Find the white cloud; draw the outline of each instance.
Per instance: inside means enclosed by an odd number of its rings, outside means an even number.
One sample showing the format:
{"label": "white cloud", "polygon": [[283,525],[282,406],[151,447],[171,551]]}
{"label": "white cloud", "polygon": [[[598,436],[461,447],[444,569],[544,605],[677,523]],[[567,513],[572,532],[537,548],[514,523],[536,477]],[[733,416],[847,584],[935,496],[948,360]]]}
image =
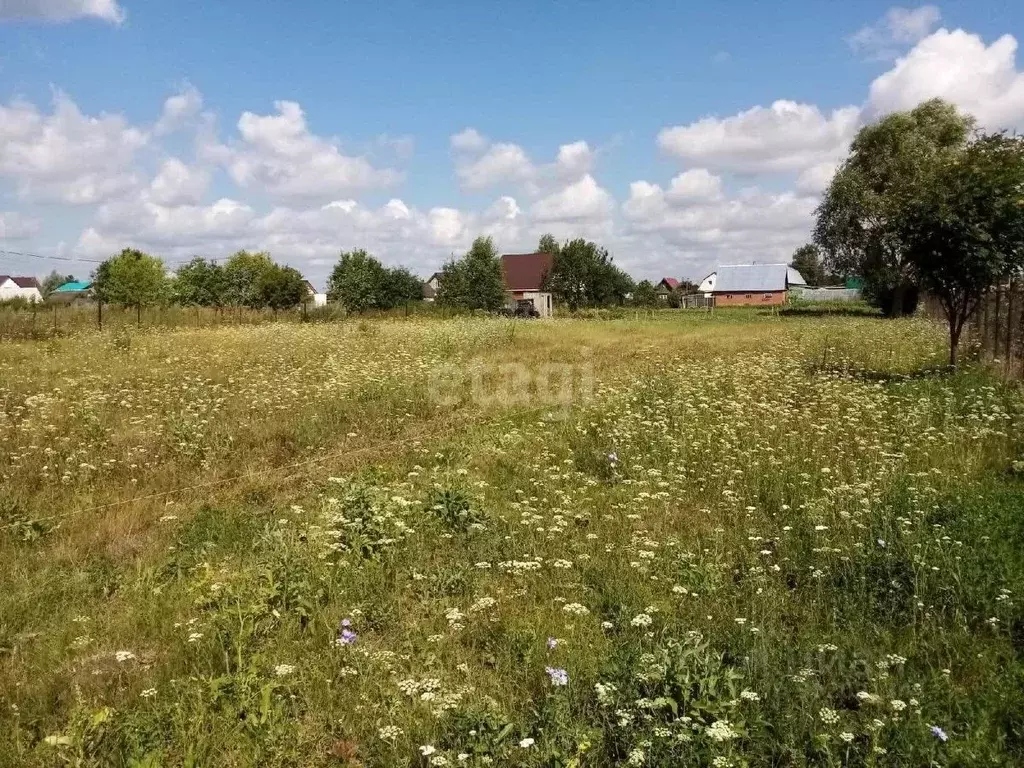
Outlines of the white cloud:
{"label": "white cloud", "polygon": [[173,132],[185,126],[200,113],[203,105],[203,99],[201,93],[193,86],[186,83],[178,93],[165,100],[161,116],[154,129],[155,134],[161,135]]}
{"label": "white cloud", "polygon": [[821,162],[838,159],[843,156],[856,130],[860,110],[855,107],[845,107],[826,114],[813,105],[779,99],[769,107],[757,106],[727,118],[707,117],[690,124],[663,129],[657,137],[662,150],[685,161],[741,172],[798,171]]}
{"label": "white cloud", "polygon": [[884,17],[874,24],[863,28],[849,38],[848,42],[853,49],[871,58],[880,59],[892,58],[902,49],[919,41],[929,35],[941,20],[941,11],[933,5],[925,5],[914,9],[895,7],[889,9]]}
{"label": "white cloud", "polygon": [[487,146],[488,142],[475,128],[467,127],[466,129],[450,137],[450,143],[453,150],[460,152],[482,152]]}
{"label": "white cloud", "polygon": [[591,220],[605,218],[611,213],[613,202],[611,195],[597,183],[593,176],[586,174],[582,178],[570,185],[537,201],[531,208],[531,213],[536,220],[542,222]]}
{"label": "white cloud", "polygon": [[668,196],[677,200],[716,200],[722,198],[723,188],[721,177],[712,174],[705,169],[700,168],[687,171],[676,176],[671,180]]}
{"label": "white cloud", "polygon": [[166,160],[150,184],[148,191],[148,199],[160,205],[167,206],[194,205],[201,201],[210,183],[210,172],[205,168],[187,165],[179,159],[173,157]]}
{"label": "white cloud", "polygon": [[393,169],[376,169],[366,158],[347,156],[341,152],[336,142],[310,133],[300,104],[289,101],[279,101],[275,103],[276,115],[259,115],[248,111],[242,114],[237,125],[241,140],[227,145],[209,146],[204,150],[207,156],[221,160],[234,181],[243,188],[260,190],[284,198],[327,198],[360,190],[386,187],[398,182],[402,175]]}
{"label": "white cloud", "polygon": [[518,145],[510,143],[496,143],[489,146],[482,155],[459,163],[456,170],[461,183],[467,189],[478,190],[490,187],[500,183],[518,183],[525,182],[533,178],[535,173],[534,165],[524,150]]}
{"label": "white cloud", "polygon": [[556,168],[558,175],[562,177],[575,179],[588,173],[592,170],[594,162],[594,154],[586,141],[582,140],[560,146],[556,161]]}
{"label": "white cloud", "polygon": [[920,41],[906,56],[899,59],[893,68],[876,79],[871,85],[868,109],[874,115],[912,108],[922,101],[934,97],[944,98],[977,117],[983,126],[991,129],[1024,128],[1024,73],[1016,68],[1017,40],[1007,34],[987,46],[979,36],[960,30],[950,31],[942,29]]}
{"label": "white cloud", "polygon": [[42,227],[41,221],[26,216],[18,212],[0,211],[0,242],[26,239],[35,235],[41,231]]}
{"label": "white cloud", "polygon": [[91,17],[117,24],[123,23],[126,18],[126,13],[116,0],[0,0],[0,20],[38,20],[59,22]]}
{"label": "white cloud", "polygon": [[796,190],[802,194],[815,195],[824,191],[829,185],[839,166],[838,162],[826,161],[807,168],[796,178]]}
{"label": "white cloud", "polygon": [[32,104],[18,100],[6,106],[0,105],[0,176],[13,179],[21,197],[74,204],[90,204],[105,201],[134,187],[140,182],[133,166],[137,153],[149,140],[145,132],[128,124],[122,116],[102,114],[97,117],[83,115],[71,98],[59,92],[55,95],[53,113],[45,114]]}

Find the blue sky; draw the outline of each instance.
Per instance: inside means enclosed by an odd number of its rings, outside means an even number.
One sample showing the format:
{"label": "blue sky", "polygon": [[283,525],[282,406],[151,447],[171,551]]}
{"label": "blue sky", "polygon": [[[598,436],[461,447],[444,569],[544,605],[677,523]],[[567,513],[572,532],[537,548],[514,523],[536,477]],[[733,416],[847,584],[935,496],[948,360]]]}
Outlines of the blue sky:
{"label": "blue sky", "polygon": [[[992,128],[1024,128],[1024,80],[1015,45],[1024,30],[1024,3],[962,2],[899,8],[883,3],[524,2],[517,3],[265,1],[135,0],[0,0],[0,249],[0,271],[46,273],[52,266],[85,274],[92,262],[128,245],[143,247],[174,262],[195,253],[220,258],[241,247],[264,248],[321,282],[339,250],[361,246],[426,274],[478,234],[492,234],[504,251],[529,249],[542,231],[597,238],[637,277],[698,276],[716,263],[782,260],[809,235],[816,198],[858,127],[879,114],[937,95],[950,99]],[[79,265],[11,255],[11,251],[84,260]]]}

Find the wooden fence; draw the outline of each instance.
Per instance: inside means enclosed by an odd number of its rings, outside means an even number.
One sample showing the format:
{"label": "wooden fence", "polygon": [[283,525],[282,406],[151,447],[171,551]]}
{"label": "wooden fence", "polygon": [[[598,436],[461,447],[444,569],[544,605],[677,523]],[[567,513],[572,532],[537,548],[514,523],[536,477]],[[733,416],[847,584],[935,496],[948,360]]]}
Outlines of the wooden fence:
{"label": "wooden fence", "polygon": [[[973,353],[1009,378],[1024,378],[1024,280],[1015,280],[992,289],[966,327],[961,344],[963,354]],[[925,298],[925,307],[927,314],[944,322],[945,317],[937,301],[931,298]]]}

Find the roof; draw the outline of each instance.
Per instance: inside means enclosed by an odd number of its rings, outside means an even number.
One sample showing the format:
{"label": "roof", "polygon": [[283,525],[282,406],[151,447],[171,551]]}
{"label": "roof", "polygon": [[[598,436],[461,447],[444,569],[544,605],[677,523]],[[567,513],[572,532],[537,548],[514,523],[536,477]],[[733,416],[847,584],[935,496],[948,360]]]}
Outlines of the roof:
{"label": "roof", "polygon": [[509,254],[501,256],[503,277],[507,290],[541,290],[544,279],[553,265],[553,255],[548,253],[539,252],[524,254]]}
{"label": "roof", "polygon": [[429,281],[422,283],[422,294],[423,298],[428,299],[436,297],[437,291],[431,285]]}
{"label": "roof", "polygon": [[784,263],[774,264],[727,265],[718,267],[715,272],[716,278],[714,288],[714,293],[731,292],[767,292],[784,291],[791,285],[806,285],[805,281],[799,272]]}
{"label": "roof", "polygon": [[667,277],[662,279],[659,283],[659,285],[665,284],[670,290],[675,290],[680,286],[680,281],[675,278]]}
{"label": "roof", "polygon": [[38,280],[34,277],[14,276],[6,275],[0,275],[0,285],[10,278],[19,288],[28,289],[32,288],[41,289]]}
{"label": "roof", "polygon": [[53,291],[55,293],[60,293],[83,292],[89,290],[91,287],[91,282],[85,281],[71,281],[60,286]]}

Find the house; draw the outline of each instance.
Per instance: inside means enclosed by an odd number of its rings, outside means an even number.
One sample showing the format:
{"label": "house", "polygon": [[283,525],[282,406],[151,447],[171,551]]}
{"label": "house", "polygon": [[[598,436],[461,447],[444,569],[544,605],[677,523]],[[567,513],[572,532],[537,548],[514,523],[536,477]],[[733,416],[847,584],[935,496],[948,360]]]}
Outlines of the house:
{"label": "house", "polygon": [[423,283],[422,294],[423,300],[427,302],[434,302],[436,298],[439,287],[441,272],[435,272]]}
{"label": "house", "polygon": [[15,299],[22,299],[31,303],[42,302],[41,286],[35,277],[24,277],[4,275],[0,275],[0,301]]}
{"label": "house", "polygon": [[784,263],[776,264],[753,264],[720,266],[702,280],[698,288],[699,292],[713,297],[715,306],[778,306],[786,303],[787,293],[791,287],[806,287],[806,282],[798,271]]}
{"label": "house", "polygon": [[71,281],[61,285],[49,294],[47,301],[54,304],[61,304],[78,306],[93,303],[94,297],[91,281]]}
{"label": "house", "polygon": [[666,277],[661,280],[657,285],[655,290],[659,300],[667,303],[668,297],[678,289],[680,285],[680,281],[676,278]]}
{"label": "house", "polygon": [[512,309],[531,305],[541,317],[550,317],[552,313],[552,293],[543,290],[543,283],[553,264],[553,256],[549,253],[538,252],[523,254],[509,254],[501,256],[502,273],[506,290],[506,306]]}
{"label": "house", "polygon": [[324,293],[318,293],[314,285],[308,280],[304,280],[306,290],[306,294],[303,303],[311,303],[315,307],[321,307],[327,305],[327,295]]}

